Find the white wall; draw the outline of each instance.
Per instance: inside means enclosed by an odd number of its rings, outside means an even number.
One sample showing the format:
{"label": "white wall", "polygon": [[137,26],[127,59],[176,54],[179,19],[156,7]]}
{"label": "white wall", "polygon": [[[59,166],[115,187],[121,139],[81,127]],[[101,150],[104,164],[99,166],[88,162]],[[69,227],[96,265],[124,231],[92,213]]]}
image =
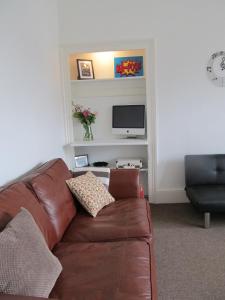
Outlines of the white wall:
{"label": "white wall", "polygon": [[154,38],[157,46],[156,53],[157,134],[157,180],[158,202],[184,201],[184,174],[183,159],[185,154],[198,153],[225,153],[225,89],[216,87],[207,79],[205,69],[209,56],[215,51],[225,50],[225,20],[224,16],[225,2],[220,0],[201,0],[197,1],[191,0],[187,1],[177,0],[168,1],[158,0],[139,0],[138,2],[126,0],[107,1],[103,0],[94,1],[90,0],[85,1],[79,0],[59,0],[59,20],[60,40],[61,44],[108,42],[116,41]]}
{"label": "white wall", "polygon": [[0,184],[3,184],[27,171],[39,163],[55,157],[62,156],[63,134],[62,112],[59,70],[58,43],[58,19],[57,2],[54,0],[39,0],[35,1],[25,0],[0,0],[0,7],[0,118]]}

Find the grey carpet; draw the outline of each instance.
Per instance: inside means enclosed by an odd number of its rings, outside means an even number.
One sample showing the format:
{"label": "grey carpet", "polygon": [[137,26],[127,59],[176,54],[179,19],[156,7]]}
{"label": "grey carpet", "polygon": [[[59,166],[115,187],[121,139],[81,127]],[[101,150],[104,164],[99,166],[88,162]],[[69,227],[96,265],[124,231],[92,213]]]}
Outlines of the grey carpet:
{"label": "grey carpet", "polygon": [[211,226],[208,230],[203,228],[203,216],[195,211],[190,204],[167,204],[165,205],[151,205],[153,221],[154,235],[155,245],[154,243],[157,270],[158,292],[158,300],[190,300],[188,299],[199,300],[203,299],[205,300],[225,300],[225,215],[212,215]]}

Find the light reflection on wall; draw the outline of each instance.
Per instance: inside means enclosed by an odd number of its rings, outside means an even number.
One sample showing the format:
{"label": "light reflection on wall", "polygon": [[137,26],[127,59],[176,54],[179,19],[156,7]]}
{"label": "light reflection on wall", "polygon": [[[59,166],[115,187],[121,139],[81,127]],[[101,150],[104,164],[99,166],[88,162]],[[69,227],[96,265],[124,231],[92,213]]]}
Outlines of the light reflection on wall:
{"label": "light reflection on wall", "polygon": [[106,52],[97,52],[93,53],[93,59],[96,65],[98,66],[98,70],[100,70],[100,76],[103,78],[113,77],[114,59],[114,55],[115,55],[113,51],[108,51]]}

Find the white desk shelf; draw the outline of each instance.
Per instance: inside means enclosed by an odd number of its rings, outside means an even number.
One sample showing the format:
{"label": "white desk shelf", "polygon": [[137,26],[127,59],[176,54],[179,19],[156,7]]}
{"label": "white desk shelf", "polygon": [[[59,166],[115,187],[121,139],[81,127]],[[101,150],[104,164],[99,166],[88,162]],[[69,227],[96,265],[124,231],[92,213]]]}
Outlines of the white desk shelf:
{"label": "white desk shelf", "polygon": [[91,141],[89,141],[75,140],[73,143],[69,144],[71,147],[88,147],[107,146],[127,146],[144,145],[148,146],[148,141],[145,139],[131,139],[127,138],[129,139],[120,139],[102,140],[98,140],[98,139]]}

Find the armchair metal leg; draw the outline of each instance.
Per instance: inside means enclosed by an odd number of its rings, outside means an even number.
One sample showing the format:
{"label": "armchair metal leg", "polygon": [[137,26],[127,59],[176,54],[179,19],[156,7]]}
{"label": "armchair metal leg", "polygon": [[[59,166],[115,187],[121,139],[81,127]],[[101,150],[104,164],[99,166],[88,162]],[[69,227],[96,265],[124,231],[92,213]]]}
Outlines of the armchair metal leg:
{"label": "armchair metal leg", "polygon": [[204,215],[204,226],[205,228],[209,228],[210,226],[210,213],[209,212],[205,212]]}

